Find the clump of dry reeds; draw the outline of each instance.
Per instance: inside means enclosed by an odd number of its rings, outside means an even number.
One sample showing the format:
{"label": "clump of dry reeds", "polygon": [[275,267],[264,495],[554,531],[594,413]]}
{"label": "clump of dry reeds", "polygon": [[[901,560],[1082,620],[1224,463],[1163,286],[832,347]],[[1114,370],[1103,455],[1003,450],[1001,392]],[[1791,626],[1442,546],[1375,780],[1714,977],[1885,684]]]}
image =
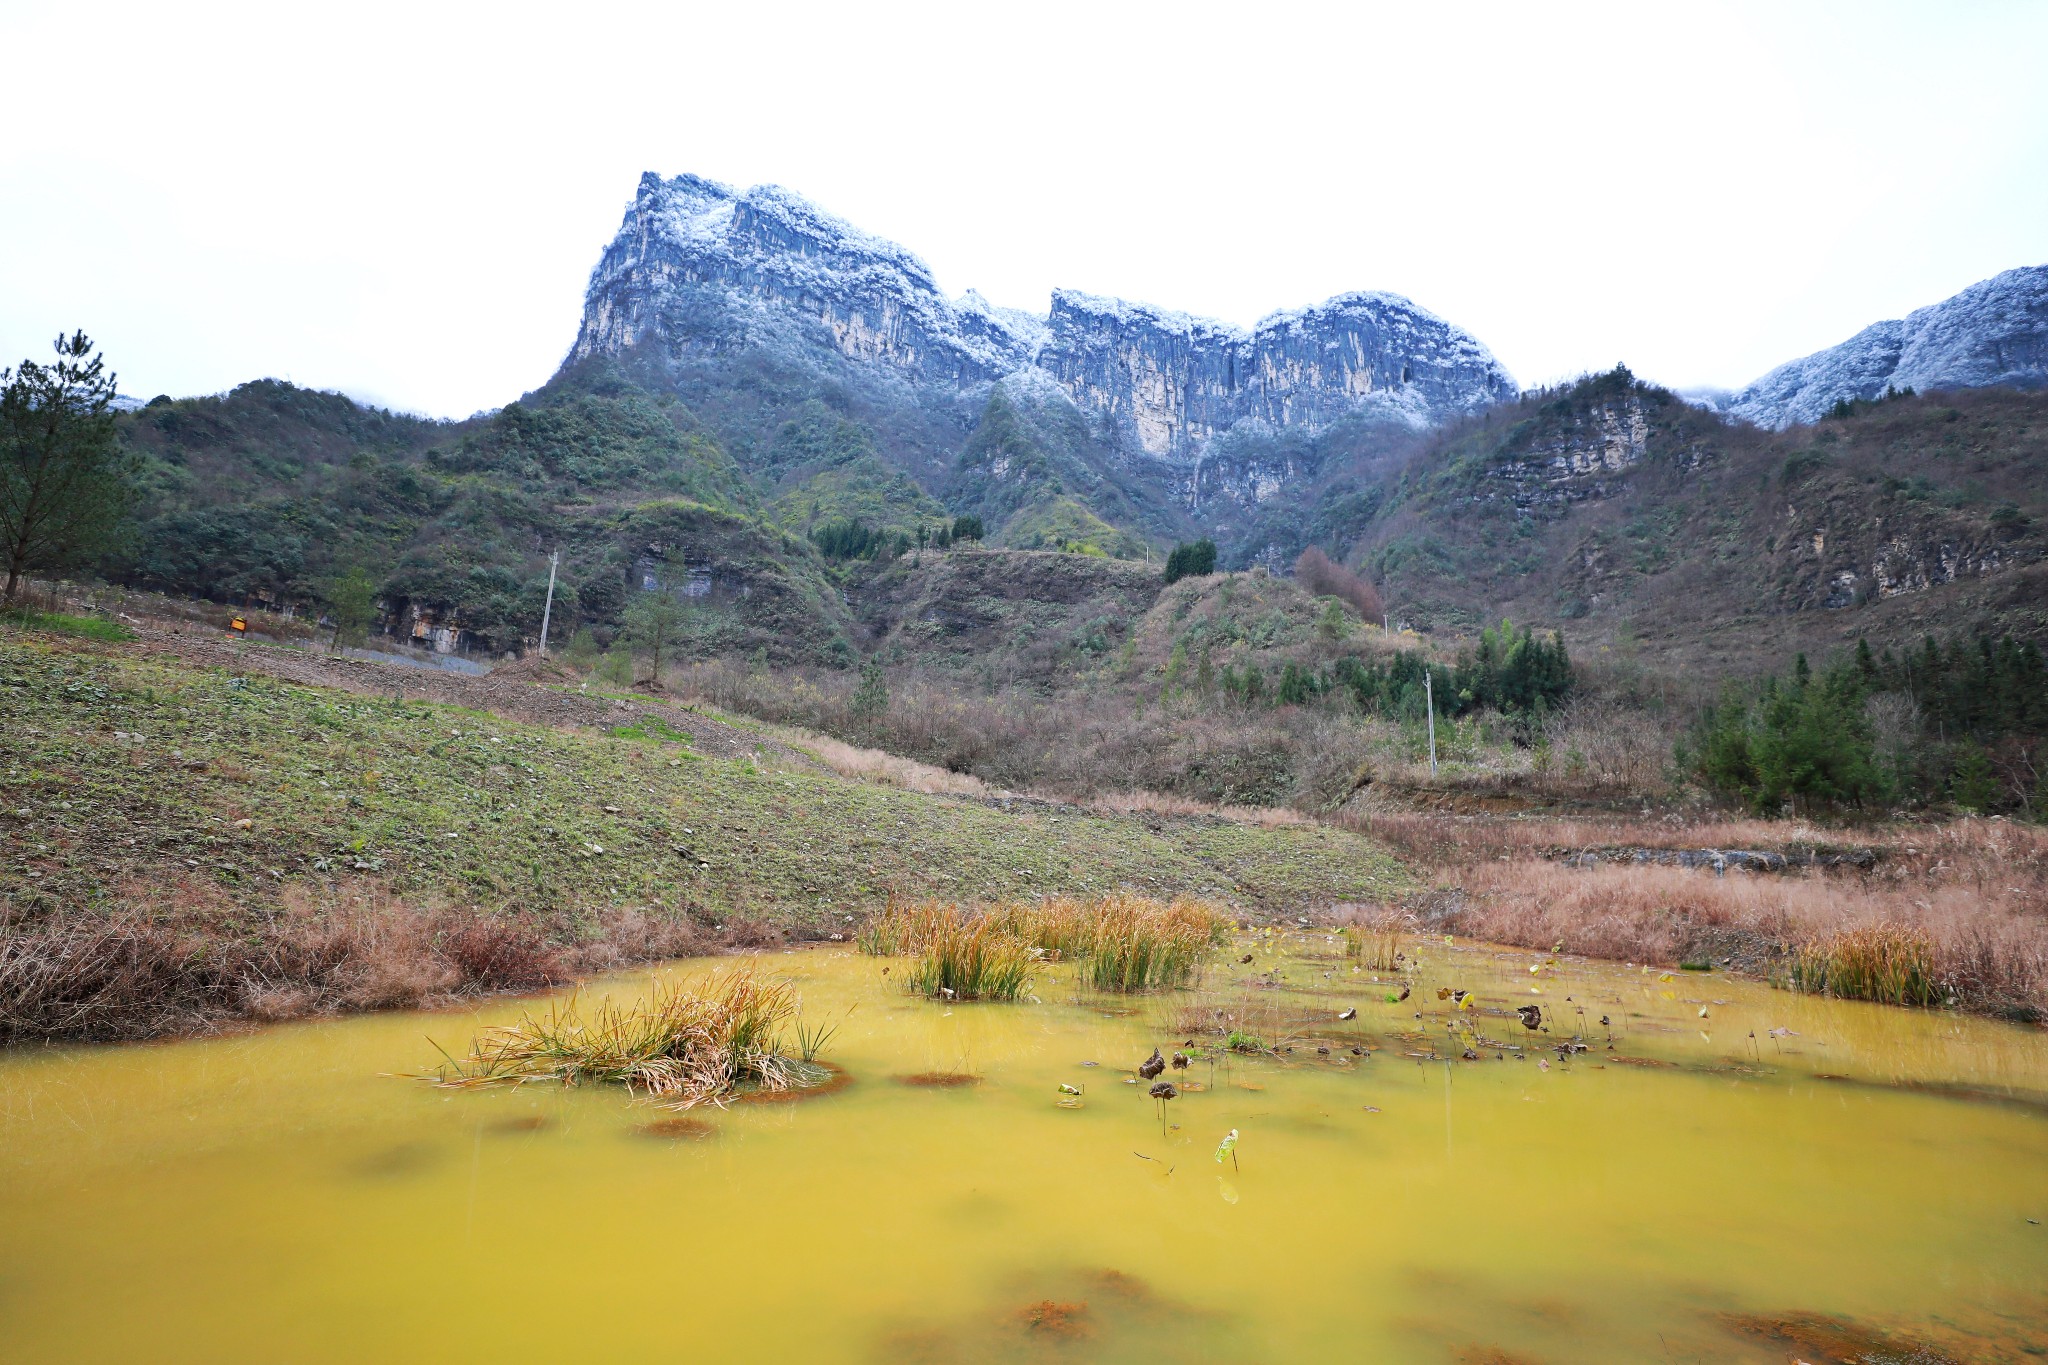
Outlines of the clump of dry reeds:
{"label": "clump of dry reeds", "polygon": [[1154,988],[1185,986],[1198,978],[1209,951],[1220,941],[1226,922],[1213,908],[1198,902],[1178,900],[1164,904],[1141,897],[1118,896],[1094,903],[1089,921],[1093,939],[1084,949],[1085,976],[1098,989],[1122,992]]}
{"label": "clump of dry reeds", "polygon": [[906,987],[930,998],[1007,1001],[1019,999],[1028,989],[1031,968],[1039,953],[993,918],[969,914],[949,905],[923,917],[914,963],[904,975]]}
{"label": "clump of dry reeds", "polygon": [[1936,1005],[1954,997],[1937,982],[1935,948],[1925,932],[1884,922],[1835,933],[1819,941],[1801,946],[1792,956],[1788,980],[1797,989],[1848,999],[1867,1000],[1899,1005]]}
{"label": "clump of dry reeds", "polygon": [[1057,897],[1037,902],[1012,902],[974,909],[942,904],[897,904],[867,923],[856,936],[860,951],[875,955],[911,955],[918,960],[904,978],[910,987],[934,998],[1015,999],[1024,993],[1032,963],[1052,958],[1077,963],[1084,979],[1099,989],[1123,992],[1188,984],[1198,977],[1209,950],[1221,940],[1229,922],[1213,905],[1183,898],[1169,901],[1119,893],[1088,899]]}
{"label": "clump of dry reeds", "polygon": [[439,1084],[460,1088],[540,1082],[621,1084],[673,1109],[721,1103],[741,1089],[785,1091],[805,1082],[808,1063],[782,1052],[782,1031],[798,1012],[799,1004],[788,983],[764,984],[748,968],[714,972],[692,983],[655,986],[648,1001],[625,1006],[606,999],[586,1014],[577,996],[555,1003],[547,1011],[480,1035],[454,1074],[440,1078]]}
{"label": "clump of dry reeds", "polygon": [[1399,970],[1405,954],[1403,947],[1404,937],[1418,928],[1413,912],[1398,906],[1363,906],[1350,908],[1346,920],[1339,927],[1346,959],[1356,966],[1378,972],[1391,972]]}

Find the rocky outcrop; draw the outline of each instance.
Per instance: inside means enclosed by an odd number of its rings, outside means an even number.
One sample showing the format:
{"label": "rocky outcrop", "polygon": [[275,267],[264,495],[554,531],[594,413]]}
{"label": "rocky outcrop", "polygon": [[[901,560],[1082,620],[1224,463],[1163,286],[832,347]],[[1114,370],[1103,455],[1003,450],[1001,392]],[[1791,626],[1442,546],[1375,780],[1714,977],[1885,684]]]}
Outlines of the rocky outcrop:
{"label": "rocky outcrop", "polygon": [[825,347],[852,361],[933,383],[965,385],[992,380],[1026,362],[1037,337],[1014,330],[1001,311],[972,298],[956,308],[941,295],[925,263],[898,245],[864,234],[778,186],[739,191],[689,174],[668,180],[645,173],[618,233],[593,272],[572,360],[653,345],[675,359],[698,358],[754,347],[789,352]]}
{"label": "rocky outcrop", "polygon": [[[1486,472],[1491,482],[1503,486],[1510,500],[1523,514],[1560,511],[1574,503],[1611,496],[1621,488],[1620,477],[1640,463],[1649,448],[1651,422],[1642,397],[1633,396],[1594,405]],[[1490,489],[1474,495],[1475,501],[1491,496]]]}
{"label": "rocky outcrop", "polygon": [[1347,294],[1312,308],[1274,315],[1248,330],[1110,299],[1059,290],[1046,317],[996,307],[972,292],[949,301],[919,259],[898,245],[864,234],[780,187],[741,191],[689,175],[667,180],[648,173],[593,275],[572,360],[649,349],[677,364],[758,348],[916,389],[941,402],[985,394],[988,384],[1010,377],[1033,391],[1053,387],[1126,455],[1194,468],[1211,442],[1234,429],[1316,429],[1360,414],[1419,429],[1516,393],[1508,373],[1476,339],[1408,301],[1392,294]]}
{"label": "rocky outcrop", "polygon": [[1903,319],[1876,323],[1839,345],[1778,367],[1720,405],[1722,411],[1774,429],[1819,420],[1840,400],[1876,399],[1890,390],[1930,390],[2000,386],[2028,389],[2048,386],[2048,265],[2009,270]]}
{"label": "rocky outcrop", "polygon": [[1518,392],[1508,373],[1477,340],[1402,297],[1383,293],[1349,293],[1308,309],[1272,315],[1247,332],[1207,320],[1066,290],[1053,295],[1048,342],[1036,358],[1083,410],[1109,418],[1145,456],[1178,461],[1195,460],[1212,439],[1245,423],[1273,429],[1316,428],[1362,413],[1422,428],[1513,396]]}

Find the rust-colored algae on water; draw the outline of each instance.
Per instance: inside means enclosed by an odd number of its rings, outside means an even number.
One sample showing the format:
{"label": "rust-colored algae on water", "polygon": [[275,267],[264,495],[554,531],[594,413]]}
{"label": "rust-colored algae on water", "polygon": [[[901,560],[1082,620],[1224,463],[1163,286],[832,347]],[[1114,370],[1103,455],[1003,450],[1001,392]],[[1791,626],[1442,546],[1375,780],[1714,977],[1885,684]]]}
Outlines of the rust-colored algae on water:
{"label": "rust-colored algae on water", "polygon": [[503,1117],[486,1124],[486,1131],[496,1134],[524,1134],[544,1131],[552,1126],[552,1121],[545,1115],[532,1114]]}
{"label": "rust-colored algae on water", "polygon": [[641,1126],[638,1131],[644,1136],[656,1139],[701,1141],[716,1136],[717,1127],[707,1120],[687,1114],[680,1114],[650,1122]]}
{"label": "rust-colored algae on water", "polygon": [[1957,1358],[1929,1345],[1905,1341],[1841,1318],[1808,1313],[1780,1315],[1726,1314],[1721,1321],[1736,1333],[1793,1349],[1810,1365],[1963,1365]]}
{"label": "rust-colored algae on water", "polygon": [[786,1089],[757,1088],[734,1095],[735,1103],[754,1105],[792,1104],[842,1093],[853,1084],[853,1076],[843,1068],[828,1062],[814,1061],[803,1065],[803,1082]]}
{"label": "rust-colored algae on water", "polygon": [[1113,1268],[1103,1268],[1084,1272],[1083,1279],[1102,1292],[1132,1302],[1149,1302],[1156,1297],[1150,1285],[1141,1278]]}
{"label": "rust-colored algae on water", "polygon": [[1017,1320],[1027,1331],[1057,1338],[1080,1338],[1093,1333],[1086,1302],[1066,1302],[1047,1298],[1026,1306],[1017,1313]]}
{"label": "rust-colored algae on water", "polygon": [[899,1085],[916,1088],[965,1088],[980,1085],[984,1077],[973,1073],[938,1071],[928,1071],[895,1076],[894,1080]]}

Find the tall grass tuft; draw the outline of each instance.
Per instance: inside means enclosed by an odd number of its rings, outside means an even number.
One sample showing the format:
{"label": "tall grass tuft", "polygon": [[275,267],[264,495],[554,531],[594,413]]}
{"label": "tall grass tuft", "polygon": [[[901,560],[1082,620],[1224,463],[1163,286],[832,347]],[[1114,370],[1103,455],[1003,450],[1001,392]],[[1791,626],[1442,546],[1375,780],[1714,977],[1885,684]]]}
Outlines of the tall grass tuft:
{"label": "tall grass tuft", "polygon": [[1381,972],[1400,971],[1404,957],[1403,944],[1404,936],[1417,931],[1419,927],[1412,912],[1397,906],[1366,905],[1350,907],[1346,913],[1346,921],[1339,928],[1347,961],[1361,968]]}
{"label": "tall grass tuft", "polygon": [[462,1088],[550,1081],[568,1084],[590,1081],[623,1084],[678,1110],[704,1103],[722,1103],[741,1088],[783,1091],[803,1082],[806,1059],[795,1060],[782,1053],[782,1031],[797,1013],[798,1003],[788,984],[765,985],[743,967],[730,972],[715,971],[692,983],[655,987],[648,1002],[622,1007],[606,999],[586,1015],[574,995],[512,1025],[488,1030],[475,1040],[470,1054],[442,1084]]}
{"label": "tall grass tuft", "polygon": [[1012,999],[1022,994],[1032,963],[1050,958],[1077,963],[1083,979],[1099,989],[1123,992],[1189,984],[1198,978],[1210,949],[1224,940],[1229,922],[1213,905],[1185,899],[1163,902],[1142,896],[1114,894],[1087,900],[1059,896],[1035,903],[1006,903],[973,911],[950,905],[895,905],[861,929],[855,939],[861,951],[875,955],[912,955],[918,959],[905,978],[910,987],[929,996],[965,999]]}
{"label": "tall grass tuft", "polygon": [[1900,1005],[1936,1005],[1949,997],[1937,979],[1934,946],[1925,933],[1885,922],[1844,931],[1799,949],[1793,957],[1789,975],[1795,989],[1849,999],[1867,1000]]}
{"label": "tall grass tuft", "polygon": [[993,918],[968,914],[949,906],[924,918],[922,936],[914,950],[917,959],[905,975],[906,987],[930,998],[1011,1001],[1024,995],[1038,952]]}
{"label": "tall grass tuft", "polygon": [[1139,897],[1114,897],[1102,903],[1094,941],[1086,960],[1086,977],[1098,989],[1122,992],[1189,985],[1199,977],[1204,960],[1221,935],[1223,920],[1210,909],[1193,902],[1177,901],[1164,905]]}

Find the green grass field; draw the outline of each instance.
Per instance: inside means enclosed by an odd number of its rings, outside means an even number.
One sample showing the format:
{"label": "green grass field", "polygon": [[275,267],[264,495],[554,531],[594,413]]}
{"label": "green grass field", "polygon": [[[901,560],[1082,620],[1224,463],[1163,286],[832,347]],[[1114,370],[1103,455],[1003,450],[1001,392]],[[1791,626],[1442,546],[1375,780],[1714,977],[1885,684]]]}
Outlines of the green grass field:
{"label": "green grass field", "polygon": [[1255,913],[1384,896],[1407,883],[1387,854],[1359,836],[1315,826],[1272,829],[1209,820],[1111,816],[1040,806],[1023,812],[852,781],[788,760],[704,757],[657,724],[604,735],[544,728],[445,705],[388,700],[227,674],[82,640],[0,631],[0,898],[10,927],[169,904],[174,887],[196,888],[213,915],[244,916],[255,934],[290,884],[374,885],[381,891],[576,922],[624,905],[773,922],[797,930],[829,931],[891,894],[965,899],[1130,888],[1213,895]]}

